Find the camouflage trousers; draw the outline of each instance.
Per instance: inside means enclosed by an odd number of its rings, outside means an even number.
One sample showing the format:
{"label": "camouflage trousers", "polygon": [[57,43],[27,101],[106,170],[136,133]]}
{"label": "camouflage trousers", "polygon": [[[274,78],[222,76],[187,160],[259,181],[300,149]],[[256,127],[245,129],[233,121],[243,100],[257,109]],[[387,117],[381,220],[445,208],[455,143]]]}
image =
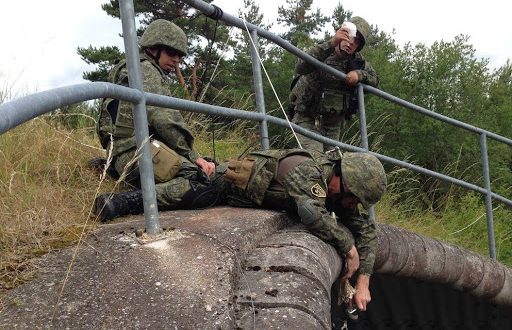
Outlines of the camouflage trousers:
{"label": "camouflage trousers", "polygon": [[[292,122],[308,130],[337,141],[340,139],[341,127],[344,121],[344,114],[331,114],[315,115],[305,111],[300,111],[300,105],[297,110]],[[324,152],[333,148],[331,146],[299,134],[298,137],[303,149],[314,150]]]}
{"label": "camouflage trousers", "polygon": [[[159,183],[155,185],[158,208],[161,210],[168,210],[186,208],[183,204],[183,198],[186,193],[190,191],[193,184],[196,189],[208,186],[209,182],[205,178],[201,176],[201,171],[197,165],[182,156],[180,169],[174,178],[167,182]],[[115,168],[125,182],[137,188],[141,188],[138,162],[134,161],[135,153],[135,148],[116,157]],[[225,170],[224,166],[219,166],[210,181],[217,180],[221,177]]]}

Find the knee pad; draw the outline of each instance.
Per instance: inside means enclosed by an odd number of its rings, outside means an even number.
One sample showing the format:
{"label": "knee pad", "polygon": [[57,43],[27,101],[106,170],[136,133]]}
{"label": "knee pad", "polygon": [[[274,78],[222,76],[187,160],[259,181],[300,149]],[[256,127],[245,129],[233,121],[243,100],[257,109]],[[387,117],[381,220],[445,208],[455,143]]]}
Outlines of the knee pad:
{"label": "knee pad", "polygon": [[199,209],[204,208],[211,207],[219,203],[220,197],[220,192],[215,185],[211,184],[205,184],[194,181],[190,181],[190,185],[191,189],[186,192],[182,198],[181,206],[186,209]]}

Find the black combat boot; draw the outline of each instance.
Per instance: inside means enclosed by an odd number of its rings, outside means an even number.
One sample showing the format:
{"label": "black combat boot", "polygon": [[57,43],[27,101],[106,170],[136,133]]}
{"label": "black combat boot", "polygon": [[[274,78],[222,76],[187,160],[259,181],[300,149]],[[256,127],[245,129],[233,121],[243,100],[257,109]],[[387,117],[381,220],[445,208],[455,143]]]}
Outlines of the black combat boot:
{"label": "black combat boot", "polygon": [[107,221],[117,217],[133,214],[143,214],[143,205],[142,190],[136,190],[134,191],[115,193],[104,193],[98,196],[95,200],[93,212],[96,217],[103,222],[107,222]]}

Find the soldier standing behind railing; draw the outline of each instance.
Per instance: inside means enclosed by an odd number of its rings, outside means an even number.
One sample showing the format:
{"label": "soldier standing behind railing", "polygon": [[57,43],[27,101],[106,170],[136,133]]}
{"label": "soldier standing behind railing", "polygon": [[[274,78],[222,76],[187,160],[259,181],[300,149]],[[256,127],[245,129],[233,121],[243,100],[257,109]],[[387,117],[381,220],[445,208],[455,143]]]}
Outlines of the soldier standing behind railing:
{"label": "soldier standing behind railing", "polygon": [[[359,82],[377,87],[379,80],[375,71],[369,62],[364,59],[360,52],[367,40],[370,30],[369,24],[363,19],[359,17],[352,17],[349,22],[345,22],[331,40],[322,43],[308,50],[309,55],[330,66],[346,74],[346,82],[303,60],[299,59],[295,69],[296,78],[292,84],[292,90],[290,94],[294,123],[307,129],[337,141],[340,139],[341,126],[343,122],[357,112],[358,104],[355,86]],[[326,151],[331,147],[315,140],[299,135],[301,146],[310,150]],[[355,32],[353,38],[349,33],[350,27],[354,28]]]}

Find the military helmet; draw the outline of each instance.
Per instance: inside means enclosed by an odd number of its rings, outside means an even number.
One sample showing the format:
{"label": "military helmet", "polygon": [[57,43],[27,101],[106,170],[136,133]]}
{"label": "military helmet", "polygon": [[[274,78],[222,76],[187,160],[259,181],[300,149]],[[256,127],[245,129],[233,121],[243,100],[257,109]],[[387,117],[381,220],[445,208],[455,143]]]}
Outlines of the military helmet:
{"label": "military helmet", "polygon": [[356,27],[359,34],[359,36],[362,42],[361,43],[356,51],[360,51],[364,46],[371,31],[371,29],[369,23],[364,19],[358,16],[354,16],[356,17],[352,17],[349,21],[353,23]]}
{"label": "military helmet", "polygon": [[187,38],[183,30],[175,24],[169,21],[162,19],[157,19],[148,25],[140,40],[140,46],[143,48],[158,46],[163,46],[175,49],[183,56],[187,56]]}
{"label": "military helmet", "polygon": [[346,186],[355,196],[359,198],[364,207],[367,209],[380,200],[386,189],[387,180],[385,171],[380,161],[374,156],[368,153],[344,153],[341,162],[342,181]]}

